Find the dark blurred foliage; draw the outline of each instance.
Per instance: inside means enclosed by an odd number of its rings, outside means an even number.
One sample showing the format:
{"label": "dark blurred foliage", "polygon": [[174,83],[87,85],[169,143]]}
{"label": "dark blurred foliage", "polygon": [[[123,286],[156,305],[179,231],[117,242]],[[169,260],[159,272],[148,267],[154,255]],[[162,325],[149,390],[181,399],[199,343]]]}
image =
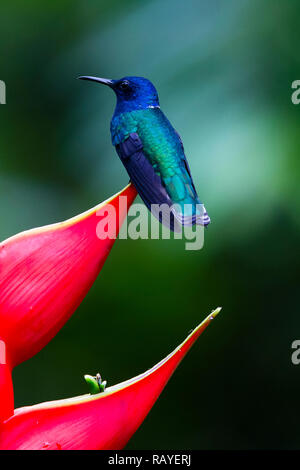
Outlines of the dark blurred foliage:
{"label": "dark blurred foliage", "polygon": [[125,186],[128,178],[110,143],[109,126],[115,98],[107,88],[75,80],[81,73],[116,78],[126,75],[141,75],[150,78],[158,88],[162,107],[182,137],[200,197],[205,203],[213,222],[206,231],[204,250],[185,252],[182,242],[163,240],[119,240],[94,286],[74,316],[51,343],[35,357],[14,371],[16,406],[87,393],[82,374],[99,372],[111,384],[127,379],[147,369],[171,351],[198,322],[215,307],[223,305],[223,312],[205,333],[177,371],[143,425],[128,445],[129,449],[186,449],[299,448],[300,368],[291,364],[291,342],[300,338],[300,320],[296,296],[299,289],[299,182],[300,108],[291,104],[291,82],[300,78],[299,33],[299,2],[244,0],[190,0],[123,1],[66,0],[43,2],[7,2],[1,5],[0,26],[0,78],[7,84],[7,104],[0,107],[1,130],[0,188],[1,240],[25,229],[66,219],[100,202]]}

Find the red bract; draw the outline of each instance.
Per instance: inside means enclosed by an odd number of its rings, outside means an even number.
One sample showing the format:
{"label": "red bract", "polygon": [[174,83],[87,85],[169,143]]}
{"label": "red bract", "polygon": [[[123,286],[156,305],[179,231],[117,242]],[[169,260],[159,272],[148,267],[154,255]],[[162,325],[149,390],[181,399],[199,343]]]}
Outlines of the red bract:
{"label": "red bract", "polygon": [[[9,357],[6,361],[7,365],[0,370],[0,387],[6,382],[9,369],[31,357],[44,347],[55,335],[78,307],[97,277],[114,243],[115,239],[99,235],[98,224],[106,218],[106,210],[114,208],[116,216],[114,233],[117,235],[122,222],[127,215],[127,211],[137,194],[135,188],[130,184],[122,191],[96,207],[82,214],[64,222],[23,232],[1,243],[0,250],[0,340]],[[1,398],[6,392],[0,388]],[[0,406],[0,420],[2,415]]]}
{"label": "red bract", "polygon": [[6,347],[4,341],[0,340],[0,429],[1,427],[1,421],[7,418],[13,414],[14,406],[14,400],[12,379],[11,372],[11,365],[7,356],[7,352]]}
{"label": "red bract", "polygon": [[2,432],[0,439],[0,450],[10,449],[20,450],[25,449],[39,450],[46,449],[59,450],[95,450],[105,449],[116,450],[124,448],[131,437],[141,424],[160,394],[175,369],[202,332],[221,309],[216,309],[166,358],[145,373],[125,382],[109,388],[103,393],[44,403],[38,405],[16,409],[14,415],[3,423]]}

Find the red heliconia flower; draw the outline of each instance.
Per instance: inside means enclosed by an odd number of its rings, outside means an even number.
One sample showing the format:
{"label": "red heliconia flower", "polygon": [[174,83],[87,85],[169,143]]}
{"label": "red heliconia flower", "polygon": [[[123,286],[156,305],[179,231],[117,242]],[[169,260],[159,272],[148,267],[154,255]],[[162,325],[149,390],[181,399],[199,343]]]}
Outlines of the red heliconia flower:
{"label": "red heliconia flower", "polygon": [[145,373],[118,385],[107,388],[104,392],[94,395],[86,395],[69,399],[54,401],[16,409],[14,415],[3,423],[0,438],[0,450],[40,450],[44,449],[53,450],[118,450],[123,448],[141,424],[152,407],[175,369],[202,332],[219,312],[220,307],[213,312],[167,357]]}
{"label": "red heliconia flower", "polygon": [[12,379],[11,372],[11,367],[10,362],[7,356],[7,350],[4,341],[0,340],[0,434],[1,432],[1,421],[6,418],[13,414],[14,406],[14,399]]}
{"label": "red heliconia flower", "polygon": [[116,217],[114,228],[116,236],[129,208],[137,194],[135,189],[130,183],[125,189],[106,201],[92,209],[67,221],[27,231],[12,237],[0,244],[0,412],[0,419],[11,415],[13,411],[11,395],[10,374],[12,368],[36,354],[51,340],[73,313],[82,301],[98,275],[116,239],[99,232],[99,226],[107,217],[108,209],[114,208]]}

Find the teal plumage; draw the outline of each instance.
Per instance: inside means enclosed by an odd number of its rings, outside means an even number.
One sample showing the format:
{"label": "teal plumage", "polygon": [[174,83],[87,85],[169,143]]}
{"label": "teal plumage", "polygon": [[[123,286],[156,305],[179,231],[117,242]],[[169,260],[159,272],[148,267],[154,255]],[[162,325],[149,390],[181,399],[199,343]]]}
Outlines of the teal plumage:
{"label": "teal plumage", "polygon": [[117,103],[111,123],[111,132],[112,142],[138,191],[150,211],[157,202],[161,205],[165,203],[170,207],[176,207],[173,211],[174,217],[183,225],[191,225],[195,224],[206,225],[211,221],[197,194],[186,158],[182,142],[180,137],[160,108],[158,95],[156,89],[150,81],[141,77],[128,77],[118,80],[111,80],[94,77],[79,77],[88,80],[92,80],[107,85],[115,91],[117,98]]}
{"label": "teal plumage", "polygon": [[159,107],[153,108],[141,109],[119,114],[112,119],[111,124],[111,132],[113,145],[116,145],[126,140],[131,133],[137,133],[142,141],[144,153],[149,160],[154,170],[161,178],[168,193],[173,201],[178,204],[184,209],[184,204],[188,205],[201,204],[195,191],[191,178],[185,165],[185,157],[182,143],[179,136],[169,121]]}

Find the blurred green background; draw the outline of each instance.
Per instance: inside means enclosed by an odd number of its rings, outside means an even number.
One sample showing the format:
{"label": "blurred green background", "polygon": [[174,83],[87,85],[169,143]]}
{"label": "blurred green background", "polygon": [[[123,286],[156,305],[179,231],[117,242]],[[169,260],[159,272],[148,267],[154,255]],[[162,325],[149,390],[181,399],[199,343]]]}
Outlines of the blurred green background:
{"label": "blurred green background", "polygon": [[87,393],[82,374],[100,372],[110,385],[143,372],[165,356],[216,306],[223,306],[222,313],[203,335],[176,372],[144,423],[128,444],[127,449],[232,449],[299,448],[300,368],[291,364],[291,341],[300,338],[300,320],[297,301],[299,262],[299,130],[300,108],[291,103],[291,82],[300,78],[300,58],[298,49],[300,4],[296,1],[216,0],[97,1],[93,0],[64,0],[43,2],[30,0],[2,3],[0,20],[0,78],[7,84],[7,104],[0,107],[1,130],[0,149],[0,236],[2,240],[22,230],[66,219],[89,208],[115,193],[127,184],[128,178],[110,142],[109,123],[116,99],[107,88],[74,80],[78,75],[87,74],[116,78],[126,75],[145,75],[158,87],[162,108],[182,137],[197,188],[213,222],[206,231],[204,250],[185,251],[182,242],[163,240],[118,240],[97,281],[76,313],[50,344],[35,357],[18,367],[14,373],[16,407],[38,402]]}

